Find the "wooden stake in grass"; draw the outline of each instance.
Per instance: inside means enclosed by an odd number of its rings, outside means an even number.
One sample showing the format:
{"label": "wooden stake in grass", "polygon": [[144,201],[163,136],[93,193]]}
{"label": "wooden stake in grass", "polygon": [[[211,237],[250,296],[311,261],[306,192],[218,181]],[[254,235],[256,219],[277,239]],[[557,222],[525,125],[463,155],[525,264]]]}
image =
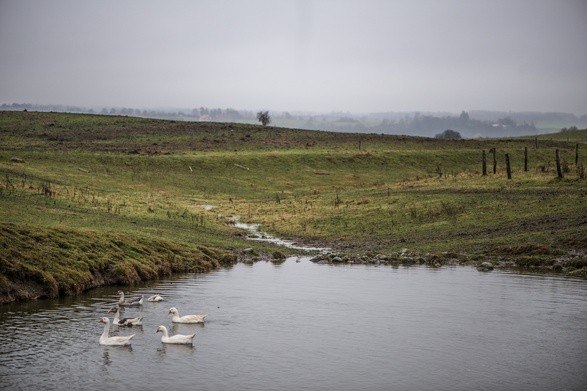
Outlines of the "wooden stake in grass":
{"label": "wooden stake in grass", "polygon": [[493,174],[496,174],[497,163],[496,154],[496,148],[491,148],[489,152],[493,154]]}
{"label": "wooden stake in grass", "polygon": [[486,153],[484,149],[482,152],[482,174],[483,176],[487,176],[487,168]]}
{"label": "wooden stake in grass", "polygon": [[556,154],[556,159],[557,177],[559,178],[563,178],[563,174],[561,168],[560,160],[560,156],[559,149],[556,149],[555,156]]}
{"label": "wooden stake in grass", "polygon": [[506,167],[507,175],[508,179],[511,179],[511,170],[509,154],[505,154],[506,163]]}
{"label": "wooden stake in grass", "polygon": [[524,156],[524,171],[527,172],[528,170],[528,149],[529,148],[525,147]]}
{"label": "wooden stake in grass", "polygon": [[579,157],[579,143],[576,144],[575,153],[575,165],[578,165]]}

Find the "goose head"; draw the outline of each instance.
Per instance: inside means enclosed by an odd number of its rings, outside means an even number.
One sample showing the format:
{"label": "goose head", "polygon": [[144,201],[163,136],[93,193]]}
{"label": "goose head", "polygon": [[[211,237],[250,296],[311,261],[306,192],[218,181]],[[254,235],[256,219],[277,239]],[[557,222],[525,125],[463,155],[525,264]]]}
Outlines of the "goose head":
{"label": "goose head", "polygon": [[178,310],[174,307],[172,307],[171,309],[170,307],[168,314],[178,315],[176,314],[178,314]]}
{"label": "goose head", "polygon": [[119,307],[113,307],[109,309],[108,313],[116,313],[119,309]]}
{"label": "goose head", "polygon": [[109,319],[106,317],[102,317],[97,321],[104,324],[108,324],[109,323]]}
{"label": "goose head", "polygon": [[158,327],[156,331],[156,333],[161,332],[165,332],[166,328],[166,327],[161,325],[161,326]]}

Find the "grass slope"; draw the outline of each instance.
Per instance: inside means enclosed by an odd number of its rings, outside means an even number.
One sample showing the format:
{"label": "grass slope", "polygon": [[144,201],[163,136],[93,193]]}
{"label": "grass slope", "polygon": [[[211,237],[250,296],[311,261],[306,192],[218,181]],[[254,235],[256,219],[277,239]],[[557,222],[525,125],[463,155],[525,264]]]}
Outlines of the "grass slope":
{"label": "grass slope", "polygon": [[[371,134],[348,134],[287,129],[242,124],[178,122],[136,118],[55,113],[0,112],[0,247],[5,250],[0,258],[0,294],[16,298],[16,285],[36,280],[36,297],[76,292],[101,283],[133,283],[174,271],[205,270],[220,265],[244,247],[255,247],[258,252],[274,252],[274,247],[246,241],[230,223],[236,215],[244,222],[261,223],[264,229],[285,238],[324,245],[355,258],[383,254],[394,255],[407,249],[418,254],[455,254],[461,260],[494,260],[515,263],[519,266],[551,266],[565,261],[564,270],[575,271],[584,267],[587,238],[586,182],[583,167],[587,130],[513,139],[447,140]],[[161,247],[180,255],[172,270],[157,262],[168,257]],[[99,246],[100,261],[85,255],[88,240]],[[559,150],[564,178],[557,178],[554,150]],[[481,151],[488,153],[488,176],[481,175]],[[512,180],[505,174],[505,153],[511,157]],[[493,173],[491,147],[496,149],[497,173]],[[528,171],[524,170],[525,148],[528,152]],[[580,159],[574,164],[577,145]]]}

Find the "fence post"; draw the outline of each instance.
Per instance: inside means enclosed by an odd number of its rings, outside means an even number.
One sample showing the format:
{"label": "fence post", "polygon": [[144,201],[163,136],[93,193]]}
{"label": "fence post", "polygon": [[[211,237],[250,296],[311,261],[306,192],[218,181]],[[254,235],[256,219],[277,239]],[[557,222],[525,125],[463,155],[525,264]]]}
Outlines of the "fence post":
{"label": "fence post", "polygon": [[528,149],[529,148],[525,147],[524,164],[524,171],[527,172],[528,170]]}
{"label": "fence post", "polygon": [[510,161],[509,154],[506,153],[505,155],[506,163],[506,167],[507,175],[508,179],[511,179],[511,172]]}
{"label": "fence post", "polygon": [[579,143],[576,144],[575,153],[575,165],[578,165],[579,155]]}
{"label": "fence post", "polygon": [[496,174],[497,163],[496,156],[496,148],[493,148],[489,150],[493,155],[493,174]]}
{"label": "fence post", "polygon": [[483,176],[487,176],[487,166],[486,153],[484,149],[482,152],[482,174]]}
{"label": "fence post", "polygon": [[563,178],[563,174],[561,168],[560,160],[560,156],[559,149],[556,149],[555,156],[556,154],[556,162],[557,174],[558,178]]}

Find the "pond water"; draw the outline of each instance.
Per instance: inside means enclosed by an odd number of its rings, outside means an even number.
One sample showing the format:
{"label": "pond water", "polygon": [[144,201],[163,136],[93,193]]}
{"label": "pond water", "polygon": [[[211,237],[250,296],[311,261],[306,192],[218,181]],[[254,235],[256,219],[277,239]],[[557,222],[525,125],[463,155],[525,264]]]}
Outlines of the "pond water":
{"label": "pond water", "polygon": [[[204,274],[185,275],[135,289],[128,295],[160,293],[166,301],[126,309],[123,316],[145,316],[144,326],[118,330],[113,334],[124,335],[136,333],[131,347],[103,347],[97,343],[103,328],[97,320],[116,302],[118,287],[100,288],[75,298],[0,306],[0,388],[14,390],[46,389],[123,390],[197,389],[206,390],[587,390],[587,285],[586,281],[543,276],[531,276],[500,272],[482,273],[467,267],[432,269],[421,267],[330,266],[313,264],[308,258],[290,258],[279,266],[265,261]],[[163,324],[176,333],[197,333],[194,347],[163,345],[155,329]],[[208,313],[206,325],[173,325],[167,311],[174,305],[182,314]]]}

